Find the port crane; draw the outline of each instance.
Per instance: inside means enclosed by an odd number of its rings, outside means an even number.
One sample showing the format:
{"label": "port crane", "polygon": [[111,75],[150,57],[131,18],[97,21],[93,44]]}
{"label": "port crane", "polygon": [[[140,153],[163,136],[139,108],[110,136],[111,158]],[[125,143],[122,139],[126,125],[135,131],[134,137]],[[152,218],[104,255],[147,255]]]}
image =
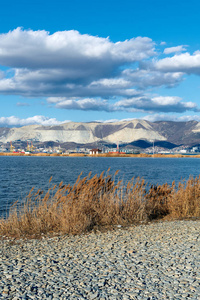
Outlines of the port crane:
{"label": "port crane", "polygon": [[27,152],[32,152],[36,149],[35,148],[32,143],[32,142],[31,140],[31,144],[30,146],[27,140],[27,149],[26,147]]}
{"label": "port crane", "polygon": [[12,146],[12,141],[10,141],[10,152],[14,152],[15,149],[13,145]]}
{"label": "port crane", "polygon": [[35,149],[35,146],[34,148],[33,144],[31,140],[31,146],[30,147],[32,153]]}
{"label": "port crane", "polygon": [[31,148],[30,150],[30,145],[28,144],[28,140],[27,142],[27,149],[26,147],[27,152],[30,152]]}

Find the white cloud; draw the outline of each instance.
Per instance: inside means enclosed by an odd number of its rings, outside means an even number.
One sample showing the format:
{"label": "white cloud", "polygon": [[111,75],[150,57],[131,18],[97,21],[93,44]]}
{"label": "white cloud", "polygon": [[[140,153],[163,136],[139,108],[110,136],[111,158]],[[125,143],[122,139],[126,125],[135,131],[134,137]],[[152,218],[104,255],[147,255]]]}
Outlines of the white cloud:
{"label": "white cloud", "polygon": [[0,117],[0,125],[3,126],[19,126],[34,125],[38,125],[36,124],[49,126],[54,125],[58,125],[66,122],[70,122],[67,120],[62,122],[57,120],[56,118],[49,118],[44,116],[38,115],[35,116],[23,119],[19,118],[15,116],[5,117]]}
{"label": "white cloud", "polygon": [[164,106],[173,105],[177,105],[181,100],[181,98],[179,97],[172,97],[168,96],[162,97],[164,96],[160,96],[152,98],[152,100],[155,104]]}
{"label": "white cloud", "polygon": [[137,69],[135,70],[131,69],[127,69],[122,72],[122,74],[126,80],[127,81],[128,81],[133,85],[138,87],[139,88],[144,89],[150,86],[152,87],[163,86],[172,87],[176,85],[182,81],[184,73],[180,72],[173,72],[175,73],[169,72],[162,72],[155,70]]}
{"label": "white cloud", "polygon": [[61,101],[59,101],[56,105],[57,108],[71,109],[76,110],[85,110],[90,111],[88,110],[101,111],[109,111],[109,108],[110,106],[106,100],[97,99],[89,98],[84,98],[86,99],[81,99],[77,100],[73,99],[68,99]]}
{"label": "white cloud", "polygon": [[174,53],[187,51],[187,47],[189,46],[186,45],[180,45],[180,46],[165,48],[164,50],[164,54],[169,54]]}
{"label": "white cloud", "polygon": [[148,115],[141,118],[143,119],[151,122],[162,121],[168,121],[181,122],[196,121],[200,122],[200,116],[198,115],[186,115],[180,116],[164,114],[150,114],[152,115]]}
{"label": "white cloud", "polygon": [[[53,103],[54,104],[66,101],[68,99],[64,97],[48,97],[47,100],[48,103]],[[74,98],[69,99],[71,100]],[[76,99],[75,97],[74,99]]]}
{"label": "white cloud", "polygon": [[[41,116],[37,115],[39,116],[35,116],[28,118],[22,119],[15,116],[5,117],[0,117],[0,126],[3,127],[9,126],[14,127],[32,125],[36,125],[51,126],[58,125],[71,121],[67,120],[61,122],[54,118],[50,118],[43,116]],[[198,115],[188,115],[182,116],[176,115],[172,115],[157,113],[155,114],[151,114],[140,118],[151,122],[160,121],[169,121],[184,122],[196,120],[196,121],[200,122],[200,116]],[[124,119],[110,119],[105,121],[101,120],[97,120],[97,122],[109,123],[116,122],[125,121],[129,121],[134,119],[136,118],[128,118]]]}
{"label": "white cloud", "polygon": [[137,118],[126,118],[124,119],[109,119],[104,121],[100,121],[100,122],[105,123],[109,123],[120,122],[127,121],[131,121]]}
{"label": "white cloud", "polygon": [[172,56],[174,57],[169,57],[156,61],[155,62],[154,67],[158,70],[164,72],[183,72],[189,74],[196,74],[200,75],[200,51],[195,51],[191,56],[188,52],[177,55],[179,54]]}
{"label": "white cloud", "polygon": [[[131,112],[138,111],[155,113],[156,112],[173,112],[198,111],[197,105],[190,101],[185,102],[177,97],[152,97],[153,89],[160,87],[174,87],[184,80],[187,74],[200,74],[200,50],[192,53],[179,53],[186,50],[186,45],[180,45],[175,47],[165,48],[160,60],[155,48],[155,42],[147,37],[138,37],[123,41],[113,42],[108,38],[103,38],[80,33],[74,30],[56,32],[52,34],[44,30],[33,31],[18,28],[5,34],[0,34],[0,65],[5,67],[5,72],[0,71],[0,94],[13,95],[19,95],[27,97],[44,97],[50,105],[62,109],[90,110],[111,112],[116,111],[124,111]],[[159,46],[164,46],[166,42],[161,42]],[[21,106],[26,104],[19,103],[16,105]],[[176,54],[171,57],[172,52]]]}
{"label": "white cloud", "polygon": [[156,112],[171,112],[182,113],[189,110],[194,111],[199,111],[199,110],[196,104],[191,102],[183,102],[181,98],[179,97],[167,97],[163,96],[153,97],[152,98],[145,96],[142,97],[126,99],[124,99],[117,102],[113,105],[116,110],[124,110],[132,112],[137,111],[153,113]]}
{"label": "white cloud", "polygon": [[192,111],[199,111],[199,110],[196,104],[192,102],[183,102],[181,98],[176,96],[172,97],[162,96],[152,97],[143,95],[139,97],[137,95],[133,98],[123,98],[117,101],[109,101],[105,99],[97,98],[99,99],[93,98],[83,98],[79,99],[75,98],[63,98],[65,97],[57,98],[53,98],[55,97],[48,98],[49,103],[53,104],[58,108],[67,109],[88,111],[92,110],[95,111],[99,111],[114,112],[118,111],[135,112],[151,112],[149,113],[158,112],[175,112],[180,113],[191,110]]}
{"label": "white cloud", "polygon": [[89,97],[121,95],[133,95],[131,83],[121,77],[121,71],[123,68],[155,55],[154,45],[156,44],[149,38],[145,37],[138,37],[127,40],[114,43],[108,38],[103,38],[80,33],[74,30],[57,32],[52,34],[43,30],[39,31],[25,30],[18,28],[5,34],[0,34],[0,65],[12,68],[13,76],[7,76],[4,74],[0,81],[0,93],[5,94],[14,94],[33,97],[41,96],[42,97],[62,96],[75,97]]}
{"label": "white cloud", "polygon": [[128,81],[122,78],[105,78],[97,81],[93,81],[90,85],[91,86],[97,86],[101,88],[101,87],[106,88],[127,88],[132,86],[132,82],[130,81]]}
{"label": "white cloud", "polygon": [[15,68],[25,68],[36,69],[49,68],[72,69],[77,68],[77,70],[88,66],[90,68],[92,62],[96,66],[102,67],[102,62],[105,68],[105,63],[110,65],[138,61],[154,55],[154,44],[150,38],[144,37],[139,37],[121,42],[114,43],[109,40],[109,38],[102,38],[85,34],[81,35],[79,32],[74,30],[57,32],[51,35],[47,32],[43,30],[42,31],[22,30],[21,27],[9,32],[9,33],[0,35],[0,64]]}

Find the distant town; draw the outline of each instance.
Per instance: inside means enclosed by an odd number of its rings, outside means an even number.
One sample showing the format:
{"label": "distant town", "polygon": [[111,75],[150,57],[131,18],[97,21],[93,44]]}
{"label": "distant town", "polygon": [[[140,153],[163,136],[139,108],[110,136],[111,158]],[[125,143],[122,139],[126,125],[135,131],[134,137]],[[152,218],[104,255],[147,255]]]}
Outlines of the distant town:
{"label": "distant town", "polygon": [[17,141],[19,142],[15,142],[9,141],[11,142],[6,144],[0,143],[0,152],[7,154],[11,153],[16,154],[22,154],[26,155],[31,154],[66,154],[64,155],[73,154],[84,154],[88,155],[109,154],[139,154],[143,153],[150,154],[190,154],[188,155],[200,154],[200,146],[196,146],[190,147],[192,146],[183,145],[176,147],[172,149],[167,149],[162,147],[156,146],[152,143],[152,146],[143,149],[138,147],[132,147],[132,148],[117,144],[110,147],[110,145],[103,145],[99,146],[91,145],[93,147],[80,147],[75,145],[70,149],[66,149],[62,144],[54,145],[55,143],[48,142],[42,145],[31,141],[23,142]]}

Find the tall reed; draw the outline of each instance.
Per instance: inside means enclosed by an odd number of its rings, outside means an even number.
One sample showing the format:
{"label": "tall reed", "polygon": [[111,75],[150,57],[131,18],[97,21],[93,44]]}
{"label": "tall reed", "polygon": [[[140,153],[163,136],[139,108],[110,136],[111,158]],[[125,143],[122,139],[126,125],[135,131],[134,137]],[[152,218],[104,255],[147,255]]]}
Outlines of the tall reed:
{"label": "tall reed", "polygon": [[32,188],[23,205],[19,207],[19,203],[15,203],[10,209],[9,218],[0,220],[0,235],[20,237],[29,236],[38,236],[42,234],[52,234],[57,233],[78,234],[89,231],[97,227],[108,225],[127,225],[143,221],[145,222],[161,218],[174,219],[194,217],[200,218],[200,178],[191,178],[187,181],[179,183],[177,188],[174,181],[171,186],[167,184],[152,186],[148,188],[146,183],[141,178],[133,179],[124,185],[121,181],[116,182],[117,171],[114,177],[109,175],[109,169],[106,174],[96,175],[92,177],[90,172],[88,176],[81,178],[81,173],[73,186],[69,184],[67,185],[62,182],[58,185],[52,185],[45,194],[41,189],[36,192]]}

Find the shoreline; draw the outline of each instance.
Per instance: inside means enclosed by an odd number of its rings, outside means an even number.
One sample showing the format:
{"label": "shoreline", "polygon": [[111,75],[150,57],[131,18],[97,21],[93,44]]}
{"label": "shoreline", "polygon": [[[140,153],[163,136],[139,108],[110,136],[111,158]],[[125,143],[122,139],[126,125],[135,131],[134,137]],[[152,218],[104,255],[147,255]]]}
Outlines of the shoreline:
{"label": "shoreline", "polygon": [[144,153],[138,154],[118,154],[120,153],[113,154],[115,153],[109,154],[110,153],[94,155],[81,153],[62,154],[52,153],[31,153],[27,154],[23,153],[12,153],[0,152],[0,156],[14,156],[31,157],[29,156],[38,157],[85,157],[124,157],[143,158],[200,158],[200,154],[194,154],[190,155],[186,154],[148,154]]}
{"label": "shoreline", "polygon": [[113,231],[99,232],[73,236],[67,235],[63,236],[47,237],[37,240],[0,240],[0,259],[2,271],[0,277],[4,283],[0,288],[0,296],[9,299],[77,299],[117,299],[121,300],[140,299],[186,299],[198,300],[200,273],[198,266],[200,262],[200,221],[192,221],[178,220],[143,224],[126,228],[120,227]]}

